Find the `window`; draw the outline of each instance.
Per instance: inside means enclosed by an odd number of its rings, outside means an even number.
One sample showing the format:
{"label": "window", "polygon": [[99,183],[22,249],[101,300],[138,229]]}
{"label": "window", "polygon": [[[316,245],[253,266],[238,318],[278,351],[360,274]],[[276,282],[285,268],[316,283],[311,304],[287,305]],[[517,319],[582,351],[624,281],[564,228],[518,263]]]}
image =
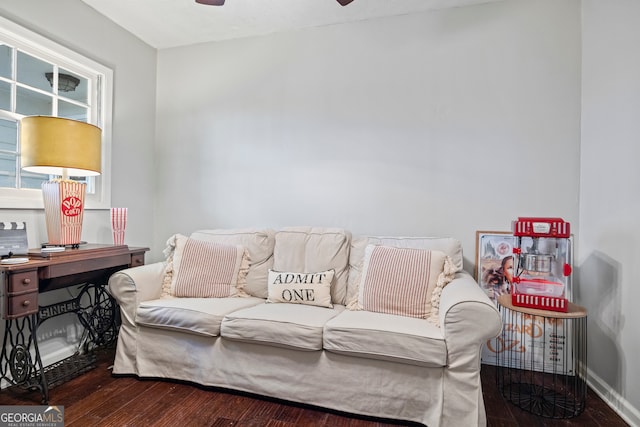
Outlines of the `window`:
{"label": "window", "polygon": [[62,117],[90,123],[102,128],[102,173],[99,177],[79,178],[87,182],[86,208],[108,208],[110,204],[110,185],[111,111],[113,74],[111,70],[56,43],[0,17],[0,208],[42,208],[41,182],[48,180],[49,176],[21,171],[20,161],[19,120],[25,116],[38,115]]}

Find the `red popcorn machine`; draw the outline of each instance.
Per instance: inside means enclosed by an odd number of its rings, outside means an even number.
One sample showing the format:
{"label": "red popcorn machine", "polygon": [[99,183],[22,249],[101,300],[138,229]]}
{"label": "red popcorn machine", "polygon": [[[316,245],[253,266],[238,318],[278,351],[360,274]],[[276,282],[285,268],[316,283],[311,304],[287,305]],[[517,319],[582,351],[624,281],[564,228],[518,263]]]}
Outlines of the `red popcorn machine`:
{"label": "red popcorn machine", "polygon": [[513,224],[513,232],[515,239],[515,244],[513,249],[514,259],[514,273],[512,291],[512,305],[561,312],[567,312],[568,306],[568,293],[570,288],[572,268],[570,263],[571,257],[570,224],[559,218],[543,218],[519,217]]}

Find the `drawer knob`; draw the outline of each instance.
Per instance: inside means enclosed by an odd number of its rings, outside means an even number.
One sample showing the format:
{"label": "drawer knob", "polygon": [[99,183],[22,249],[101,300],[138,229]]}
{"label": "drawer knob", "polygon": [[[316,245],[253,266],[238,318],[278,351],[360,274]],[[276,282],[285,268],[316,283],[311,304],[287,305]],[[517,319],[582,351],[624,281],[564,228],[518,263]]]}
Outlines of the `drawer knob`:
{"label": "drawer knob", "polygon": [[22,306],[27,307],[30,305],[30,301],[28,300],[26,300],[22,302]]}
{"label": "drawer knob", "polygon": [[31,280],[28,278],[24,278],[22,282],[23,282],[23,284],[27,285],[31,283]]}

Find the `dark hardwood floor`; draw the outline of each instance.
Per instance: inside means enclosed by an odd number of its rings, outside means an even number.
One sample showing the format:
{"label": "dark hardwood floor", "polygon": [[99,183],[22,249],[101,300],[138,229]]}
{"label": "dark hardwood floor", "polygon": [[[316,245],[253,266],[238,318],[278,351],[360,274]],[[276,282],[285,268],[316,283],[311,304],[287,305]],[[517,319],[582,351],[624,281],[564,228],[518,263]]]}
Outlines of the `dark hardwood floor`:
{"label": "dark hardwood floor", "polygon": [[[234,393],[199,387],[179,382],[147,380],[141,380],[130,377],[113,377],[109,369],[113,359],[113,350],[101,350],[96,368],[68,382],[50,390],[50,404],[64,406],[66,427],[112,426],[116,427],[139,426],[196,427],[200,426],[269,427],[313,426],[324,427],[378,427],[400,425],[408,425],[387,420],[375,420]],[[566,420],[556,420],[537,417],[519,409],[502,398],[495,385],[495,367],[482,365],[482,377],[485,403],[487,410],[488,425],[492,427],[513,426],[547,426],[614,427],[628,425],[590,389],[585,411],[577,417]],[[40,405],[39,393],[9,389],[0,391],[0,405]]]}

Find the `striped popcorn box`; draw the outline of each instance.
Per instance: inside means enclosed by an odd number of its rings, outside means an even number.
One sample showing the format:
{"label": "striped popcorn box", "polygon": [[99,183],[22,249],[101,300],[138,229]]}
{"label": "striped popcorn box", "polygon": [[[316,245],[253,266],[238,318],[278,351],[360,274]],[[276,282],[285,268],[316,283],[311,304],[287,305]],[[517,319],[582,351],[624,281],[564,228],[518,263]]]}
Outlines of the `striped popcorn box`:
{"label": "striped popcorn box", "polygon": [[127,219],[127,208],[111,208],[111,223],[113,238],[114,245],[123,245]]}
{"label": "striped popcorn box", "polygon": [[81,240],[85,193],[86,184],[70,181],[51,181],[42,183],[42,188],[44,199],[45,214],[49,244],[60,245],[68,245],[79,244]]}

